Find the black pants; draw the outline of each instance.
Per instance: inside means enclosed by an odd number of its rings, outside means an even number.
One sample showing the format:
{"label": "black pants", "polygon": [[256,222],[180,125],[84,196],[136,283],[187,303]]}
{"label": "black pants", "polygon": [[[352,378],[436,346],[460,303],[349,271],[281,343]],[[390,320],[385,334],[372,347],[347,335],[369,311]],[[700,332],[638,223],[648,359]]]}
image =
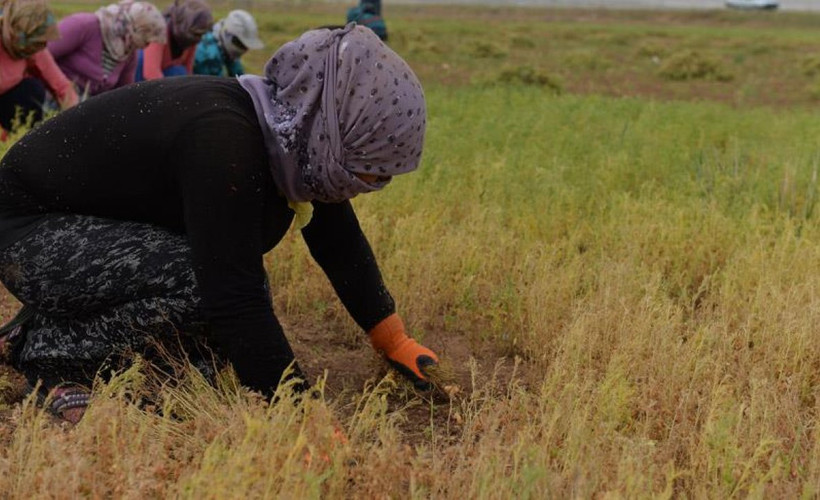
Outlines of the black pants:
{"label": "black pants", "polygon": [[41,121],[43,117],[42,107],[45,100],[45,89],[43,85],[39,80],[32,78],[27,78],[22,80],[19,84],[6,92],[0,95],[0,125],[4,129],[10,131],[15,117],[20,112],[19,118],[24,124],[31,113],[33,122]]}
{"label": "black pants", "polygon": [[24,304],[35,309],[35,314],[25,325],[25,342],[15,365],[31,381],[42,380],[47,387],[66,382],[89,384],[102,365],[125,354],[145,351],[158,343],[185,344],[185,339],[205,340],[207,332],[200,308],[200,300],[190,258],[190,250],[185,237],[151,225],[76,215],[54,215],[49,217],[24,238],[0,252],[0,279],[9,291]]}

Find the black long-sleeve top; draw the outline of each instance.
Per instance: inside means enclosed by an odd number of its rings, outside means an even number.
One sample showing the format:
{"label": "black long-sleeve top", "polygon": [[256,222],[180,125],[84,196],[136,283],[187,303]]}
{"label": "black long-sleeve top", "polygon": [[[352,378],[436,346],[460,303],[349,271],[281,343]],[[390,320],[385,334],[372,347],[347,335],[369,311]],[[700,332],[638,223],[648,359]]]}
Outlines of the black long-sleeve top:
{"label": "black long-sleeve top", "polygon": [[[269,302],[262,256],[281,240],[294,217],[285,198],[278,193],[270,171],[266,149],[251,99],[235,80],[210,77],[180,77],[140,83],[105,93],[56,116],[20,139],[0,162],[0,249],[20,239],[48,213],[74,213],[155,224],[186,235],[192,249],[194,268],[207,319],[218,342],[245,385],[270,393],[293,356]],[[385,288],[373,254],[349,202],[330,204],[314,202],[314,216],[302,233],[312,255],[324,271],[346,308],[361,328],[368,330],[395,310],[393,300]]]}

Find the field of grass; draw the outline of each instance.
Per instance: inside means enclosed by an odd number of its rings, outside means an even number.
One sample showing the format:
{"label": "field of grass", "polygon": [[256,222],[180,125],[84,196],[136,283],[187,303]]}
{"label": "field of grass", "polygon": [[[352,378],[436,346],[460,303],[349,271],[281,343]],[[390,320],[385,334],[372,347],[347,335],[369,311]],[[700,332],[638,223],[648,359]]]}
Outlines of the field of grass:
{"label": "field of grass", "polygon": [[[295,404],[266,405],[238,388],[228,373],[216,390],[190,372],[178,388],[159,388],[159,412],[137,409],[129,395],[152,387],[138,367],[99,387],[87,416],[75,428],[57,422],[21,398],[12,373],[0,378],[0,497],[249,497],[461,498],[628,497],[814,497],[820,494],[820,214],[817,209],[820,130],[816,99],[820,96],[820,16],[715,12],[629,12],[388,6],[385,13],[394,48],[417,69],[427,92],[430,129],[420,171],[397,179],[383,192],[357,198],[354,204],[400,309],[414,334],[442,354],[455,372],[449,396],[416,394],[383,367],[345,312],[298,237],[290,235],[266,258],[276,306],[301,363],[324,391],[324,397]],[[256,11],[270,48],[310,27],[339,22],[344,10],[338,5],[277,5]],[[1,288],[0,312],[6,319],[18,306]],[[254,52],[247,61],[258,72],[267,55]],[[60,1],[62,13],[90,5]]]}

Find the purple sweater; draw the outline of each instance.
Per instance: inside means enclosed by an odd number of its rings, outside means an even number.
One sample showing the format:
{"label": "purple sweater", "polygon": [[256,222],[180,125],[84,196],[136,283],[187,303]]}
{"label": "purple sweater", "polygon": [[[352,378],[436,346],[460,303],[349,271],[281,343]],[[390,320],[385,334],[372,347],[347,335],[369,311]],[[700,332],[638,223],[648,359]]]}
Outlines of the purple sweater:
{"label": "purple sweater", "polygon": [[77,85],[79,93],[84,93],[88,89],[89,95],[95,95],[133,82],[137,63],[136,51],[127,59],[116,65],[108,75],[104,75],[102,63],[103,42],[99,20],[94,13],[80,13],[66,16],[58,25],[60,35],[59,39],[48,42],[48,49],[65,75]]}

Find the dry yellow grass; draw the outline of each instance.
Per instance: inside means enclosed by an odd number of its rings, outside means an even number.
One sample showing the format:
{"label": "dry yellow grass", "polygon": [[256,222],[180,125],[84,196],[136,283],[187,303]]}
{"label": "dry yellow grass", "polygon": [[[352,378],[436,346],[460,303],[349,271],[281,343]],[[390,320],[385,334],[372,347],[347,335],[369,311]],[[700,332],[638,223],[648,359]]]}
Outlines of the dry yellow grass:
{"label": "dry yellow grass", "polygon": [[[510,84],[449,87],[440,83],[428,87],[430,124],[424,163],[419,172],[395,180],[384,192],[361,197],[354,203],[389,285],[413,333],[445,355],[453,371],[449,397],[418,395],[379,364],[294,234],[266,257],[276,306],[300,359],[324,396],[295,402],[283,391],[284,402],[271,406],[243,391],[227,373],[214,389],[191,371],[178,387],[160,387],[151,408],[138,409],[132,396],[153,387],[138,366],[95,390],[95,400],[83,421],[72,429],[4,390],[10,379],[0,377],[0,497],[376,498],[645,497],[812,497],[820,495],[820,440],[817,435],[820,373],[820,229],[816,212],[819,124],[812,110],[726,107],[718,104],[557,95],[549,88]],[[596,26],[596,37],[616,42],[623,28]],[[519,16],[511,21],[522,32],[540,29]],[[16,307],[12,297],[2,295],[0,313],[8,314]],[[732,35],[741,43],[755,34],[741,31]],[[717,31],[698,27],[704,40]]]}

